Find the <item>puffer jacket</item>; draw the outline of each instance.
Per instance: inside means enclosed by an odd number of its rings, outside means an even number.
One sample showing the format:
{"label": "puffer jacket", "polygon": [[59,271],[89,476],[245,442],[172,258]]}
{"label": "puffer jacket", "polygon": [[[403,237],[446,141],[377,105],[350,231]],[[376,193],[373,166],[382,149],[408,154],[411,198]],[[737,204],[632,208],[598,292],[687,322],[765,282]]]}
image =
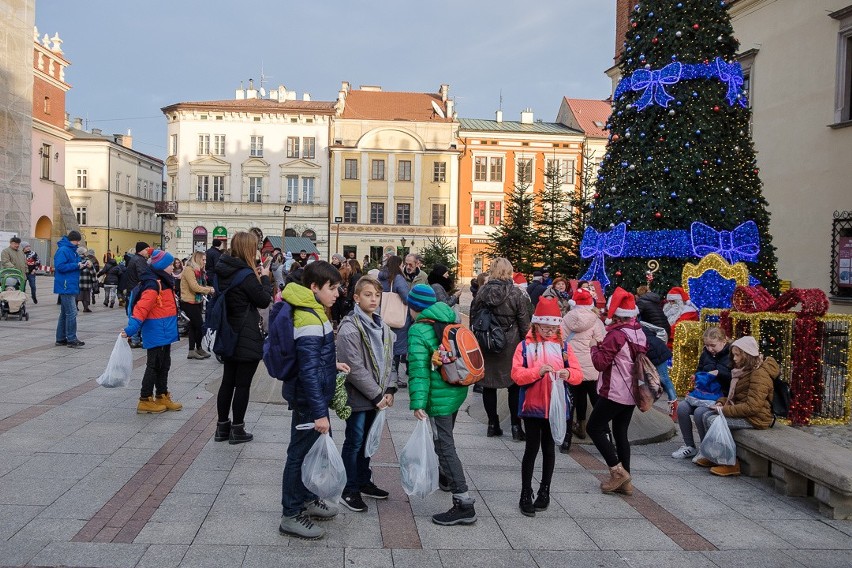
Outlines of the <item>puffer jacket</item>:
{"label": "puffer jacket", "polygon": [[591,347],[591,355],[594,366],[597,370],[601,371],[597,387],[599,396],[620,404],[629,405],[635,405],[632,374],[633,362],[628,341],[633,342],[635,351],[644,353],[646,349],[645,335],[639,322],[634,319],[628,322],[611,324],[607,329],[607,333],[603,341],[599,345]]}
{"label": "puffer jacket", "polygon": [[441,302],[437,302],[419,314],[418,318],[408,331],[408,362],[410,410],[423,410],[430,416],[450,416],[458,410],[468,395],[468,388],[447,383],[442,379],[439,371],[432,366],[431,359],[434,352],[438,347],[439,342],[431,322],[421,322],[426,319],[436,322],[455,323],[456,315],[452,308]]}
{"label": "puffer jacket", "polygon": [[[282,292],[282,299],[305,310],[293,310],[294,334],[297,356],[298,376],[294,379],[283,384],[283,396],[291,408],[297,408],[308,416],[311,421],[330,416],[328,410],[336,388],[337,361],[334,335],[332,325],[326,316],[325,309],[317,300],[311,290],[295,283],[289,283]],[[225,257],[220,258],[220,266]]]}
{"label": "puffer jacket", "polygon": [[79,291],[80,267],[80,259],[76,252],[78,247],[64,236],[57,242],[57,249],[54,255],[53,263],[54,271],[54,294],[78,295]]}
{"label": "puffer jacket", "polygon": [[[564,381],[571,385],[579,385],[583,379],[583,371],[569,343],[560,344],[558,339],[548,340],[533,337],[532,329],[517,347],[513,357],[512,380],[520,386],[518,416],[549,419],[552,384],[548,373],[544,378],[539,371],[542,366],[548,364],[556,371],[566,368],[570,370],[569,378]],[[569,391],[566,387],[566,420],[570,415],[570,406],[568,403]]]}
{"label": "puffer jacket", "polygon": [[664,329],[669,338],[672,336],[670,324],[663,311],[661,298],[656,292],[648,292],[636,299],[636,306],[639,311],[639,319],[642,321]]}
{"label": "puffer jacket", "polygon": [[495,279],[490,279],[479,291],[470,308],[470,322],[475,321],[479,311],[488,306],[497,322],[506,334],[506,348],[500,353],[484,353],[485,369],[485,378],[478,384],[490,388],[507,388],[513,384],[511,373],[514,354],[516,347],[529,331],[531,318],[531,303],[526,293],[514,286],[511,281]]}
{"label": "puffer jacket", "polygon": [[731,379],[731,370],[733,366],[730,353],[730,344],[726,344],[724,348],[715,355],[711,354],[706,348],[702,350],[697,369],[698,372],[708,372],[717,371],[716,379],[721,386],[723,394],[729,391]]}
{"label": "puffer jacket", "polygon": [[564,316],[570,311],[570,294],[566,292],[561,295],[558,291],[553,288],[553,286],[548,286],[541,295],[542,298],[548,297],[556,299],[560,309],[561,315]]}
{"label": "puffer jacket", "polygon": [[203,285],[203,273],[188,266],[182,273],[180,281],[180,296],[181,302],[192,304],[196,304],[200,303],[199,296],[205,296],[214,292],[213,287]]}
{"label": "puffer jacket", "polygon": [[664,342],[651,330],[644,326],[642,326],[643,333],[645,334],[646,340],[647,350],[646,354],[649,360],[656,366],[658,366],[672,358],[672,353]]}
{"label": "puffer jacket", "polygon": [[725,405],[727,397],[721,398],[718,402],[724,405],[721,410],[727,418],[744,418],[756,429],[766,429],[772,424],[773,418],[771,407],[774,394],[774,387],[773,378],[778,376],[780,368],[776,361],[771,357],[767,357],[758,368],[740,377],[736,383],[733,398],[733,404]]}
{"label": "puffer jacket", "polygon": [[373,324],[375,329],[381,328],[384,351],[384,364],[381,369],[377,369],[379,358],[371,355],[372,346],[366,331],[361,331],[366,324],[359,319],[358,309],[343,318],[338,328],[336,343],[337,361],[348,364],[350,369],[345,382],[348,398],[347,404],[356,412],[373,410],[385,394],[396,392],[396,374],[392,370],[392,348],[395,335],[376,313],[372,315]]}
{"label": "puffer jacket", "polygon": [[148,269],[148,263],[146,258],[140,254],[136,254],[131,256],[128,262],[126,274],[127,280],[126,284],[128,290],[132,290],[135,285],[141,281],[141,275]]}
{"label": "puffer jacket", "polygon": [[603,341],[606,334],[606,328],[595,311],[591,309],[575,307],[564,316],[562,326],[563,337],[570,343],[583,372],[583,381],[598,381],[599,373],[592,362],[591,353],[591,347]]}
{"label": "puffer jacket", "polygon": [[128,324],[124,331],[128,337],[133,337],[141,329],[143,336],[143,348],[148,349],[164,346],[179,341],[177,322],[177,304],[173,284],[165,276],[156,274],[150,269],[141,274],[141,292],[138,299],[134,301],[132,313],[128,319]]}
{"label": "puffer jacket", "polygon": [[[270,306],[272,295],[272,285],[268,276],[263,276],[260,280],[251,273],[233,290],[228,290],[224,295],[224,299],[227,303],[228,322],[234,331],[239,334],[236,347],[230,360],[239,361],[258,361],[262,359],[264,338],[261,329],[261,318],[258,310]],[[244,269],[251,269],[244,260],[227,255],[222,255],[215,270],[219,280],[220,290],[226,290],[236,273]]]}
{"label": "puffer jacket", "polygon": [[104,285],[113,285],[117,286],[120,273],[120,270],[117,270],[117,264],[114,259],[110,258],[105,264],[103,268],[98,272],[97,276],[104,276]]}

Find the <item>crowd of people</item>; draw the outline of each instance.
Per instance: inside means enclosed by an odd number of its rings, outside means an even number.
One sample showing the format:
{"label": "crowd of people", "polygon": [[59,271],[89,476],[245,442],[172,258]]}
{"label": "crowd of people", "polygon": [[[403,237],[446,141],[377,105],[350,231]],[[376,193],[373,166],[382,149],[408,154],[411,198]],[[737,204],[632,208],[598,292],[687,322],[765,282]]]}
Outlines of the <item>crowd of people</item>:
{"label": "crowd of people", "polygon": [[[216,441],[239,445],[254,439],[244,426],[250,388],[264,351],[267,326],[263,310],[282,300],[292,307],[293,345],[268,345],[269,349],[294,349],[297,368],[292,380],[285,381],[283,393],[292,413],[289,444],[282,479],[281,533],[309,539],[321,538],[326,531],[314,522],[334,518],[338,505],[318,498],[304,486],[301,465],[319,436],[329,432],[329,407],[341,388],[352,414],[347,418],[342,456],[347,478],[340,504],[357,513],[369,509],[363,498],[384,499],[390,494],[373,483],[364,441],[378,413],[392,406],[400,389],[409,389],[409,406],[417,420],[429,420],[439,464],[438,486],[451,494],[451,509],[431,517],[439,525],[469,524],[476,521],[475,500],[469,491],[453,436],[457,414],[470,390],[443,380],[436,358],[443,326],[461,322],[460,289],[447,265],[425,267],[419,254],[386,255],[378,267],[365,273],[356,259],[334,254],[328,263],[303,251],[260,254],[256,236],[248,231],[235,233],[227,250],[219,239],[207,250],[181,260],[141,242],[120,262],[108,255],[101,269],[92,251],[80,246],[81,235],[74,230],[60,240],[54,258],[54,290],[61,304],[55,344],[81,348],[76,322],[78,299],[88,312],[98,277],[103,277],[104,306],[128,303],[128,321],[121,334],[148,351],[137,409],[140,414],[182,410],[167,388],[172,344],[178,341],[177,317],[182,310],[188,320],[188,360],[211,357],[202,347],[204,314],[213,302],[223,302],[235,344],[222,356],[223,372],[217,399]],[[610,477],[599,485],[602,493],[633,494],[628,430],[638,401],[633,373],[638,354],[645,354],[658,370],[672,417],[680,427],[684,443],[671,458],[689,458],[718,475],[738,475],[739,464],[714,464],[701,454],[693,432],[693,423],[701,441],[715,419],[724,414],[731,429],[770,427],[773,380],[779,369],[772,357],[763,358],[753,336],[731,342],[719,327],[708,326],[692,390],[680,403],[668,374],[672,338],[681,322],[697,319],[697,310],[682,287],[671,288],[664,297],[641,285],[634,294],[618,286],[604,303],[600,286],[535,271],[530,282],[505,258],[496,258],[471,284],[470,328],[488,335],[487,346],[482,342],[484,377],[477,385],[488,420],[484,436],[501,437],[503,420],[498,411],[498,390],[507,389],[512,440],[525,443],[521,472],[519,508],[528,517],[548,508],[557,447],[568,454],[574,436],[590,439],[609,467]],[[3,265],[27,268],[26,243],[13,241],[3,253]],[[533,468],[540,452],[544,461],[538,490],[532,488]],[[554,396],[566,392],[565,406],[552,405]],[[337,383],[338,372],[347,375],[342,386]]]}

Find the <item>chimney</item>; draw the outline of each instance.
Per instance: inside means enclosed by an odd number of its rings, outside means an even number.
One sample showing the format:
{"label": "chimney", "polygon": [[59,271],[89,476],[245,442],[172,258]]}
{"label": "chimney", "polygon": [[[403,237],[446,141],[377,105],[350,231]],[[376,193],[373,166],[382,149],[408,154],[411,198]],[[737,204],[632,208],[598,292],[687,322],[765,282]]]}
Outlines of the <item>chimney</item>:
{"label": "chimney", "polygon": [[446,113],[447,117],[451,119],[454,118],[454,100],[447,100],[446,103]]}
{"label": "chimney", "polygon": [[381,92],[383,88],[379,85],[362,85],[358,88],[363,91],[376,92]]}
{"label": "chimney", "polygon": [[101,134],[102,136],[102,130],[98,128],[92,128],[91,130],[91,134],[100,136]]}
{"label": "chimney", "polygon": [[246,95],[242,81],[240,82],[240,86],[235,92],[235,99],[238,100],[244,100],[246,97]]}
{"label": "chimney", "polygon": [[80,117],[75,117],[73,123],[73,128],[79,130],[83,130],[83,119]]}
{"label": "chimney", "polygon": [[441,84],[439,89],[439,93],[441,97],[442,102],[446,103],[448,98],[448,94],[449,86],[448,84]]}
{"label": "chimney", "polygon": [[258,97],[258,93],[253,84],[253,79],[249,79],[249,87],[246,93],[246,99],[257,99]]}
{"label": "chimney", "polygon": [[114,134],[114,139],[116,143],[121,145],[128,149],[132,149],[132,138],[131,131],[129,128],[126,135],[118,134]]}
{"label": "chimney", "polygon": [[305,101],[311,101],[311,97],[309,93],[304,93],[303,96],[302,100]]}
{"label": "chimney", "polygon": [[501,123],[503,122],[503,112],[502,110],[498,110],[497,112],[496,110],[496,122]]}
{"label": "chimney", "polygon": [[532,124],[534,121],[534,116],[533,112],[531,108],[528,107],[521,112],[521,118],[520,122],[523,124]]}

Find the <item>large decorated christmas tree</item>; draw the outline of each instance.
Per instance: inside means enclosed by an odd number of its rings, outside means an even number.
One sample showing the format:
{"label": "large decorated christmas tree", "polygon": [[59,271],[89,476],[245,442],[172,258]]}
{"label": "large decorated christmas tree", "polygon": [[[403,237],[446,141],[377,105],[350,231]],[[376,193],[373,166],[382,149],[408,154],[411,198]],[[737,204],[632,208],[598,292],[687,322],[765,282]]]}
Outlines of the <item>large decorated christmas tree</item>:
{"label": "large decorated christmas tree", "polygon": [[582,278],[600,280],[612,290],[617,284],[631,290],[645,282],[648,260],[658,260],[660,267],[655,276],[655,288],[664,292],[672,285],[680,285],[683,265],[715,252],[731,263],[745,261],[753,278],[772,291],[777,289],[776,258],[769,231],[769,216],[764,199],[749,128],[750,113],[741,66],[734,58],[738,48],[725,2],[710,0],[644,0],[633,7],[620,63],[622,77],[613,96],[613,112],[607,127],[610,135],[607,150],[598,175],[596,193],[580,252],[589,267]]}

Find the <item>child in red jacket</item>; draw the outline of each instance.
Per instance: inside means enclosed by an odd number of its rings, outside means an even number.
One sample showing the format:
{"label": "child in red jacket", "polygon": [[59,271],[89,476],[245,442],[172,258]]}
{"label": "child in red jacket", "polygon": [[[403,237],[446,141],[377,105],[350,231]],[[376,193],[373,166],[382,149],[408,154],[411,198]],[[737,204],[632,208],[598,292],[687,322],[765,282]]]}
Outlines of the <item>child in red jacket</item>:
{"label": "child in red jacket", "polygon": [[[535,512],[546,510],[549,504],[550,484],[555,464],[555,452],[554,441],[549,422],[549,415],[552,381],[561,380],[571,385],[578,385],[583,379],[583,371],[571,347],[561,334],[562,315],[556,299],[543,297],[539,301],[531,321],[532,326],[526,337],[517,347],[514,355],[511,375],[514,382],[520,386],[519,405],[519,416],[523,419],[526,432],[526,445],[522,463],[522,491],[519,504],[522,513],[527,516],[535,516]],[[542,451],[543,463],[540,488],[533,503],[532,475],[539,447]],[[570,419],[570,400],[566,393],[566,419]]]}

